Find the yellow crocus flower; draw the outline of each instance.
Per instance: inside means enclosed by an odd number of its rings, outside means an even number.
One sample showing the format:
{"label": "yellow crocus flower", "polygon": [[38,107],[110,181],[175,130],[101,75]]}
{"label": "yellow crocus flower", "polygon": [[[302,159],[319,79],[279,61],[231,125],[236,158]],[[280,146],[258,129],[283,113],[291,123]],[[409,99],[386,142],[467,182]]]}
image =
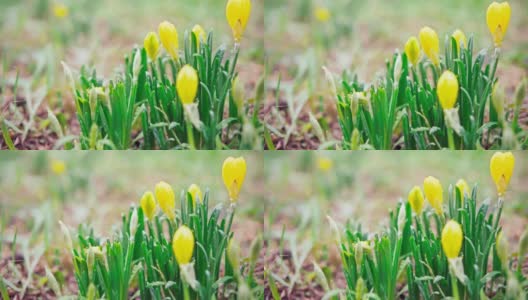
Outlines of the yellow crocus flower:
{"label": "yellow crocus flower", "polygon": [[317,165],[320,170],[324,172],[327,172],[332,169],[333,165],[333,161],[330,159],[326,157],[319,157],[317,160]]}
{"label": "yellow crocus flower", "polygon": [[437,33],[431,28],[426,26],[420,30],[419,37],[421,45],[424,51],[428,58],[432,61],[434,65],[439,66],[439,41]]}
{"label": "yellow crocus flower", "polygon": [[469,186],[465,180],[463,179],[459,179],[456,183],[456,187],[460,192],[462,198],[460,199],[464,200],[464,197],[470,195],[470,190]]}
{"label": "yellow crocus flower", "polygon": [[458,81],[456,75],[450,71],[445,71],[441,76],[438,81],[437,88],[437,94],[441,105],[444,110],[451,109],[453,108],[457,100],[459,87]]}
{"label": "yellow crocus flower", "polygon": [[251,10],[251,0],[228,0],[226,7],[226,17],[229,24],[232,30],[235,42],[239,43],[245,30],[250,16]]}
{"label": "yellow crocus flower", "polygon": [[50,165],[51,170],[54,174],[59,176],[63,174],[66,170],[66,165],[64,161],[60,160],[55,160],[55,159],[51,161],[51,167]]}
{"label": "yellow crocus flower", "polygon": [[198,24],[197,24],[193,27],[192,32],[196,38],[196,46],[198,49],[201,41],[205,41],[207,37],[206,38],[206,33],[204,29]]}
{"label": "yellow crocus flower", "polygon": [[409,61],[413,66],[417,65],[420,58],[420,48],[418,40],[416,37],[412,36],[408,40],[405,45],[405,52],[407,57]]}
{"label": "yellow crocus flower", "polygon": [[175,233],[173,238],[172,245],[174,254],[176,258],[177,262],[180,266],[186,265],[190,263],[193,255],[194,247],[194,242],[195,242],[193,233],[189,227],[182,225],[178,229]]}
{"label": "yellow crocus flower", "polygon": [[155,61],[158,55],[159,49],[159,41],[157,36],[155,32],[149,32],[146,36],[144,40],[144,47],[146,51],[147,55],[151,60],[151,61]]}
{"label": "yellow crocus flower", "polygon": [[498,194],[501,198],[507,190],[510,180],[513,173],[515,163],[515,159],[512,152],[496,152],[492,157],[490,161],[490,172],[493,179],[496,185]]}
{"label": "yellow crocus flower", "polygon": [[511,8],[508,2],[504,2],[500,3],[494,2],[488,6],[486,18],[488,27],[492,36],[496,47],[500,47],[508,28],[510,20],[511,14]]}
{"label": "yellow crocus flower", "polygon": [[171,220],[175,220],[175,195],[173,190],[171,186],[167,183],[162,181],[158,183],[155,187],[155,195],[159,205],[161,209],[167,217]]}
{"label": "yellow crocus flower", "polygon": [[426,197],[428,201],[438,215],[443,215],[443,189],[441,184],[439,180],[431,176],[429,176],[424,179],[423,189]]}
{"label": "yellow crocus flower", "polygon": [[222,173],[222,177],[225,185],[228,192],[229,196],[231,202],[236,202],[238,199],[239,193],[245,178],[246,172],[246,160],[242,157],[235,158],[233,157],[229,157],[223,162]]}
{"label": "yellow crocus flower", "polygon": [[193,207],[195,206],[197,199],[201,204],[203,201],[203,199],[202,192],[199,186],[195,184],[191,184],[188,189],[188,192],[191,194],[193,202]]}
{"label": "yellow crocus flower", "polygon": [[447,222],[442,231],[441,240],[443,250],[445,254],[448,259],[453,259],[458,257],[462,246],[463,238],[463,234],[462,229],[459,223],[453,220]]}
{"label": "yellow crocus flower", "polygon": [[466,48],[467,48],[467,40],[466,36],[462,30],[458,29],[453,32],[452,37],[455,39],[457,47],[457,50],[461,48],[461,47]]}
{"label": "yellow crocus flower", "polygon": [[178,94],[181,101],[184,105],[193,103],[197,93],[198,87],[198,75],[196,71],[191,65],[186,65],[178,72],[176,84]]}
{"label": "yellow crocus flower", "polygon": [[418,186],[414,186],[409,193],[408,198],[408,200],[410,204],[413,211],[418,215],[422,213],[424,205],[424,197],[421,188]]}
{"label": "yellow crocus flower", "polygon": [[146,192],[145,192],[140,201],[140,205],[144,214],[149,220],[153,220],[156,210],[156,204],[153,193],[149,191],[148,191]]}
{"label": "yellow crocus flower", "polygon": [[158,31],[161,42],[163,46],[167,52],[174,60],[178,60],[178,49],[179,45],[178,38],[178,33],[176,28],[171,22],[165,21],[159,24]]}

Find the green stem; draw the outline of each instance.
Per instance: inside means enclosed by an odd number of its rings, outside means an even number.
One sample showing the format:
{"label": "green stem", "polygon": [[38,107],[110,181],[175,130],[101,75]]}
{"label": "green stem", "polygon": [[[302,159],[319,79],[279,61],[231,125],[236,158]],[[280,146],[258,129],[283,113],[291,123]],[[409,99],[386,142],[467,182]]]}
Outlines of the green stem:
{"label": "green stem", "polygon": [[460,298],[459,293],[457,280],[452,271],[451,269],[450,276],[451,274],[452,287],[453,293],[453,297],[455,300],[459,300]]}
{"label": "green stem", "polygon": [[455,147],[453,133],[452,127],[451,129],[448,125],[447,129],[448,139],[448,145],[450,150],[455,150]]}
{"label": "green stem", "polygon": [[186,126],[188,139],[188,143],[191,151],[196,149],[195,146],[193,130],[192,125],[189,119],[189,117],[186,117]]}
{"label": "green stem", "polygon": [[188,284],[184,282],[183,286],[184,288],[184,300],[190,300],[190,295],[188,287]]}

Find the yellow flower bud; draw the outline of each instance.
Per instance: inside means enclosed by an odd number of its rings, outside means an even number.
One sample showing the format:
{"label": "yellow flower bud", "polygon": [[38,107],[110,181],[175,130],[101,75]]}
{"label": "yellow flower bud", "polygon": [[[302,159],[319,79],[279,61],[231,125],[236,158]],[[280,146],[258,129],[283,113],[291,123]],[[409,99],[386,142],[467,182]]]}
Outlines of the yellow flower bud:
{"label": "yellow flower bud", "polygon": [[197,93],[198,87],[198,75],[196,71],[191,65],[186,65],[178,72],[176,84],[178,94],[181,101],[184,105],[193,103]]}
{"label": "yellow flower bud", "polygon": [[452,259],[458,257],[462,246],[463,238],[463,233],[460,224],[453,220],[447,222],[442,231],[441,240],[443,250],[445,254],[448,259]]}
{"label": "yellow flower bud", "polygon": [[195,242],[193,233],[189,227],[182,225],[178,229],[174,235],[172,243],[173,251],[177,261],[180,266],[185,265],[190,263],[193,255],[194,247],[194,242]]}
{"label": "yellow flower bud", "polygon": [[331,16],[330,12],[328,9],[328,8],[321,6],[317,6],[314,11],[314,15],[317,21],[324,23],[328,22]]}
{"label": "yellow flower bud", "polygon": [[235,202],[238,200],[238,196],[245,178],[246,172],[246,160],[242,157],[235,158],[233,157],[229,157],[223,162],[222,173],[222,177],[227,190],[229,195],[230,201]]}
{"label": "yellow flower bud", "polygon": [[165,21],[159,24],[158,31],[161,42],[163,46],[167,52],[174,60],[178,59],[178,34],[177,30],[173,24],[167,21]]}
{"label": "yellow flower bud", "polygon": [[443,189],[441,184],[439,180],[431,176],[427,176],[424,181],[424,187],[423,187],[425,195],[428,201],[438,215],[443,215]]}
{"label": "yellow flower bud", "polygon": [[405,52],[407,57],[409,61],[413,66],[417,65],[420,58],[420,48],[418,40],[416,37],[412,36],[413,37],[410,37],[405,45]]}
{"label": "yellow flower bud", "polygon": [[500,47],[508,28],[510,20],[511,12],[511,8],[508,2],[496,3],[498,2],[494,2],[490,4],[487,10],[487,24],[494,41],[495,47]]}
{"label": "yellow flower bud", "polygon": [[466,48],[467,48],[467,41],[466,36],[462,30],[458,29],[453,32],[452,37],[455,39],[457,47],[457,50],[461,48],[461,47]]}
{"label": "yellow flower bud", "polygon": [[246,28],[249,18],[251,10],[251,0],[228,0],[226,7],[226,17],[229,24],[232,30],[235,42],[239,43]]}
{"label": "yellow flower bud", "polygon": [[162,181],[158,183],[155,187],[155,195],[159,205],[161,209],[164,213],[169,219],[174,220],[175,218],[175,195],[173,190],[171,186],[167,183]]}
{"label": "yellow flower bud", "polygon": [[59,176],[63,174],[66,170],[66,166],[64,161],[60,160],[52,160],[51,163],[51,167],[50,165],[51,170],[54,174]]}
{"label": "yellow flower bud", "polygon": [[57,2],[53,4],[53,13],[56,18],[61,19],[66,18],[69,14],[69,10],[67,6],[62,3]]}
{"label": "yellow flower bud", "polygon": [[424,51],[428,58],[432,61],[434,65],[439,66],[439,40],[437,34],[434,30],[429,27],[425,27],[421,29],[419,35],[420,43]]}
{"label": "yellow flower bud", "polygon": [[149,220],[153,220],[156,210],[156,204],[153,193],[149,191],[148,191],[146,192],[145,192],[140,201],[140,205],[144,214]]}
{"label": "yellow flower bud", "polygon": [[195,36],[196,40],[196,46],[198,49],[201,41],[205,41],[207,37],[206,38],[206,33],[202,27],[198,24],[197,24],[193,27],[192,32]]}
{"label": "yellow flower bud", "polygon": [[441,105],[444,110],[451,109],[453,108],[457,100],[459,87],[457,77],[450,71],[445,71],[441,76],[438,81],[437,86],[437,94]]}
{"label": "yellow flower bud", "polygon": [[465,180],[463,179],[459,179],[456,184],[456,187],[460,192],[462,198],[460,199],[464,200],[464,197],[470,195],[470,190],[469,186]]}
{"label": "yellow flower bud", "polygon": [[497,189],[498,195],[502,197],[507,189],[513,172],[515,161],[513,154],[510,152],[496,152],[492,157],[490,161],[490,172],[493,179],[496,185]]}
{"label": "yellow flower bud", "polygon": [[509,254],[509,245],[507,237],[504,237],[503,232],[501,231],[497,234],[496,238],[495,249],[496,249],[497,255],[501,262],[503,266],[503,268],[507,267]]}
{"label": "yellow flower bud", "polygon": [[410,204],[413,211],[418,215],[422,214],[424,203],[424,197],[421,188],[418,186],[414,186],[409,193],[408,198],[408,200]]}
{"label": "yellow flower bud", "polygon": [[326,157],[319,157],[317,160],[317,165],[320,171],[327,172],[332,169],[333,165],[333,161],[330,159]]}
{"label": "yellow flower bud", "polygon": [[153,61],[155,61],[158,55],[159,49],[159,41],[157,36],[155,32],[149,32],[146,36],[144,40],[144,47],[146,51],[148,57]]}
{"label": "yellow flower bud", "polygon": [[201,204],[203,201],[203,199],[202,192],[199,186],[195,184],[191,184],[188,189],[188,192],[191,194],[193,202],[193,207],[195,206],[197,199]]}

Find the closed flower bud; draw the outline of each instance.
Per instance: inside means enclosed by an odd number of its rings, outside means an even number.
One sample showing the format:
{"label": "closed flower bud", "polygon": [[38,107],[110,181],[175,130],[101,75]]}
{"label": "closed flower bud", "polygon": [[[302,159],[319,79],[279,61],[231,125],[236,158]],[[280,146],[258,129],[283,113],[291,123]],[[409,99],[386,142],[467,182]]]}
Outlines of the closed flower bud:
{"label": "closed flower bud", "polygon": [[151,60],[151,61],[155,61],[157,57],[159,50],[159,41],[157,36],[155,32],[149,32],[146,36],[144,40],[144,47],[146,51],[147,55]]}
{"label": "closed flower bud", "polygon": [[441,240],[443,250],[445,254],[448,259],[453,259],[458,257],[462,246],[463,238],[463,233],[460,224],[453,220],[447,222],[442,231]]}
{"label": "closed flower bud", "polygon": [[240,262],[241,252],[240,245],[233,239],[235,238],[231,238],[228,244],[227,249],[227,257],[234,271],[237,273],[240,271]]}
{"label": "closed flower bud", "polygon": [[198,200],[201,204],[203,201],[203,199],[202,192],[199,186],[195,184],[191,184],[188,189],[188,193],[190,193],[192,198],[193,204],[193,208]]}
{"label": "closed flower bud", "polygon": [[198,75],[196,71],[193,67],[189,65],[185,65],[179,72],[177,78],[176,85],[178,94],[181,101],[184,105],[193,103],[197,93],[199,81],[198,80]]}
{"label": "closed flower bud", "polygon": [[132,214],[130,218],[129,227],[130,237],[134,237],[137,230],[138,222],[138,216],[137,211],[134,207]]}
{"label": "closed flower bud", "polygon": [[66,170],[66,166],[64,161],[55,159],[51,161],[51,170],[54,174],[59,176],[63,174]]}
{"label": "closed flower bud", "polygon": [[408,40],[405,45],[405,52],[407,57],[409,61],[413,66],[417,65],[420,58],[420,48],[418,40],[416,37],[412,36]]}
{"label": "closed flower bud", "polygon": [[498,2],[494,2],[488,6],[486,18],[488,27],[492,36],[496,47],[500,47],[508,28],[510,20],[511,12],[511,8],[508,2],[496,3]]}
{"label": "closed flower bud", "polygon": [[424,203],[424,197],[421,188],[418,186],[414,186],[409,193],[408,198],[408,200],[410,204],[413,211],[418,215],[422,214]]}
{"label": "closed flower bud", "polygon": [[327,7],[321,6],[317,6],[314,11],[314,15],[317,21],[322,22],[320,23],[325,23],[329,21],[331,16],[330,12]]}
{"label": "closed flower bud", "polygon": [[509,250],[509,244],[507,239],[508,238],[504,237],[502,230],[497,234],[496,238],[496,242],[495,246],[497,254],[500,260],[503,267],[503,268],[507,268],[508,264]]}
{"label": "closed flower bud", "polygon": [[458,29],[453,32],[452,37],[455,39],[457,47],[457,50],[461,48],[467,48],[467,40],[466,36],[462,30]]}
{"label": "closed flower bud", "polygon": [[175,220],[175,195],[173,190],[171,186],[167,183],[162,181],[155,186],[155,195],[159,205],[161,209],[167,217],[171,220]]}
{"label": "closed flower bud", "polygon": [[492,157],[490,161],[490,172],[493,179],[496,185],[499,197],[502,197],[507,189],[513,172],[515,161],[514,157],[512,152],[496,152]]}
{"label": "closed flower bud", "polygon": [[528,226],[521,236],[519,242],[519,252],[518,250],[519,257],[525,257],[526,254],[528,254]]}
{"label": "closed flower bud", "polygon": [[441,184],[439,180],[432,176],[428,176],[424,181],[424,187],[423,187],[425,195],[428,201],[438,215],[443,215],[443,189]]}
{"label": "closed flower bud", "polygon": [[140,201],[140,205],[142,209],[144,214],[149,220],[153,220],[156,210],[156,204],[153,193],[149,191],[148,191],[146,192],[145,192]]}
{"label": "closed flower bud", "polygon": [[238,196],[245,178],[246,172],[246,160],[242,157],[235,158],[233,157],[229,157],[223,162],[222,173],[222,177],[226,188],[228,192],[229,196],[231,202],[235,202],[238,200]]}
{"label": "closed flower bud", "polygon": [[200,42],[205,41],[206,39],[206,34],[204,29],[198,24],[197,24],[193,27],[192,32],[196,39],[196,47],[199,48]]}
{"label": "closed flower bud", "polygon": [[502,123],[504,119],[504,113],[505,93],[504,88],[497,82],[494,86],[492,91],[491,100],[497,114],[498,121]]}
{"label": "closed flower bud", "polygon": [[182,265],[186,265],[190,263],[193,255],[194,247],[194,242],[195,242],[193,233],[189,227],[182,225],[178,229],[174,235],[172,243],[173,251],[176,258],[177,262],[180,266]]}
{"label": "closed flower bud", "polygon": [[522,104],[526,96],[526,88],[528,84],[528,79],[526,78],[525,77],[517,87],[515,93],[515,109],[519,111],[522,106]]}
{"label": "closed flower bud", "polygon": [[240,81],[239,77],[237,76],[233,79],[231,87],[231,94],[233,98],[234,102],[237,106],[238,109],[242,114],[243,110],[245,98],[245,90],[244,86]]}
{"label": "closed flower bud", "polygon": [[178,34],[177,30],[173,24],[167,21],[165,21],[159,24],[158,31],[161,42],[163,46],[167,52],[174,60],[178,59],[178,46],[179,48],[178,39]]}
{"label": "closed flower bud", "polygon": [[467,183],[464,179],[459,179],[456,183],[456,187],[460,192],[462,198],[460,199],[464,200],[464,197],[468,197],[470,194],[470,189]]}
{"label": "closed flower bud", "polygon": [[438,81],[437,88],[437,92],[438,98],[443,109],[445,110],[453,108],[457,100],[459,87],[458,81],[455,75],[450,71],[445,71],[441,76]]}
{"label": "closed flower bud", "polygon": [[234,39],[236,43],[240,42],[240,41],[245,30],[248,22],[251,11],[251,0],[228,0],[226,7],[226,17],[229,24],[232,30]]}
{"label": "closed flower bud", "polygon": [[420,43],[424,51],[424,52],[434,65],[439,66],[439,41],[437,33],[429,27],[425,27],[421,29],[419,35]]}

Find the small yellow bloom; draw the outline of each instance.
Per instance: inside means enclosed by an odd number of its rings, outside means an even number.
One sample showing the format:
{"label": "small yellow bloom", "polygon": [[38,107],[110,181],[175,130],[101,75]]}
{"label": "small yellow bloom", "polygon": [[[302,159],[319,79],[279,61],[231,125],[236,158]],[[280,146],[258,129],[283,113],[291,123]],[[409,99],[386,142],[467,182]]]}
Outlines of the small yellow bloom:
{"label": "small yellow bloom", "polygon": [[438,81],[437,86],[437,94],[441,105],[444,110],[451,109],[453,108],[457,100],[459,87],[458,81],[456,75],[450,71],[445,71],[441,76]]}
{"label": "small yellow bloom", "polygon": [[512,152],[496,152],[492,157],[490,161],[490,172],[493,179],[496,185],[499,197],[502,197],[507,189],[512,175],[515,163],[515,159]]}
{"label": "small yellow bloom", "polygon": [[508,28],[510,20],[511,12],[511,8],[508,2],[496,3],[498,2],[494,2],[489,5],[487,12],[487,24],[492,36],[496,47],[500,47]]}
{"label": "small yellow bloom", "polygon": [[333,161],[330,159],[326,157],[319,157],[317,160],[317,164],[319,169],[324,172],[327,172],[332,169],[333,165]]}
{"label": "small yellow bloom", "polygon": [[194,242],[195,242],[193,233],[189,227],[182,225],[178,229],[174,235],[172,243],[173,251],[177,261],[180,266],[185,265],[190,263],[193,255],[194,247]]}
{"label": "small yellow bloom", "polygon": [[53,13],[56,18],[61,19],[66,18],[69,14],[69,9],[67,6],[62,3],[57,2],[53,4]]}
{"label": "small yellow bloom", "polygon": [[324,23],[328,22],[331,16],[331,14],[327,7],[321,6],[317,6],[314,11],[314,13],[316,20],[322,23]]}
{"label": "small yellow bloom", "polygon": [[63,174],[66,170],[66,166],[64,161],[60,160],[52,160],[51,163],[51,169],[54,174],[59,176]]}
{"label": "small yellow bloom", "polygon": [[410,37],[405,45],[405,52],[407,57],[409,61],[413,66],[417,65],[420,58],[420,48],[418,40],[416,37],[412,36],[413,37]]}
{"label": "small yellow bloom", "polygon": [[149,58],[153,61],[155,61],[158,55],[159,49],[159,41],[157,36],[155,32],[149,32],[146,36],[144,40],[144,47]]}
{"label": "small yellow bloom", "polygon": [[185,65],[179,72],[177,78],[176,85],[178,94],[181,101],[184,105],[193,103],[197,93],[198,87],[198,75],[196,71],[193,67],[189,65]]}
{"label": "small yellow bloom", "polygon": [[195,36],[196,40],[196,45],[198,49],[201,41],[206,41],[206,33],[204,29],[198,24],[197,24],[193,27],[192,32]]}
{"label": "small yellow bloom", "polygon": [[230,198],[230,202],[235,202],[238,200],[238,196],[245,178],[246,172],[246,160],[242,157],[235,158],[233,157],[229,157],[223,162],[222,173],[222,177]]}
{"label": "small yellow bloom", "polygon": [[463,201],[464,199],[464,197],[468,197],[470,194],[470,190],[469,186],[465,180],[463,179],[459,179],[456,184],[456,188],[460,191],[460,193]]}
{"label": "small yellow bloom", "polygon": [[409,193],[408,198],[408,200],[410,204],[413,211],[418,215],[422,214],[424,203],[424,197],[421,188],[418,186],[414,186]]}
{"label": "small yellow bloom", "polygon": [[188,189],[188,192],[191,194],[193,202],[193,207],[195,206],[197,199],[201,204],[203,201],[203,199],[202,192],[199,186],[195,184],[191,184]]}
{"label": "small yellow bloom", "polygon": [[179,45],[178,40],[178,34],[177,30],[173,24],[167,21],[165,21],[159,24],[158,31],[161,42],[163,46],[167,52],[174,60],[178,60],[178,49]]}
{"label": "small yellow bloom", "polygon": [[424,51],[428,58],[432,61],[434,65],[439,66],[439,41],[437,33],[429,27],[425,27],[421,29],[419,35],[420,43]]}
{"label": "small yellow bloom", "polygon": [[467,41],[466,36],[462,30],[458,29],[453,32],[452,37],[455,39],[457,47],[457,50],[461,48],[461,47],[466,48],[467,48]]}
{"label": "small yellow bloom", "polygon": [[175,195],[173,190],[171,186],[167,183],[162,181],[158,183],[155,187],[155,195],[159,205],[161,209],[169,219],[174,220],[175,218]]}
{"label": "small yellow bloom", "polygon": [[443,250],[447,258],[449,259],[458,258],[462,245],[463,239],[463,233],[460,224],[453,220],[447,222],[442,231],[441,240]]}
{"label": "small yellow bloom", "polygon": [[424,181],[424,187],[423,187],[425,195],[428,201],[438,215],[443,215],[443,189],[441,184],[439,180],[431,176],[427,176]]}
{"label": "small yellow bloom", "polygon": [[228,0],[226,7],[226,17],[229,24],[233,32],[234,40],[239,43],[245,30],[250,16],[251,10],[251,0]]}
{"label": "small yellow bloom", "polygon": [[153,193],[149,191],[148,191],[146,192],[145,192],[140,201],[140,205],[144,214],[149,220],[153,220],[156,210],[156,204]]}

